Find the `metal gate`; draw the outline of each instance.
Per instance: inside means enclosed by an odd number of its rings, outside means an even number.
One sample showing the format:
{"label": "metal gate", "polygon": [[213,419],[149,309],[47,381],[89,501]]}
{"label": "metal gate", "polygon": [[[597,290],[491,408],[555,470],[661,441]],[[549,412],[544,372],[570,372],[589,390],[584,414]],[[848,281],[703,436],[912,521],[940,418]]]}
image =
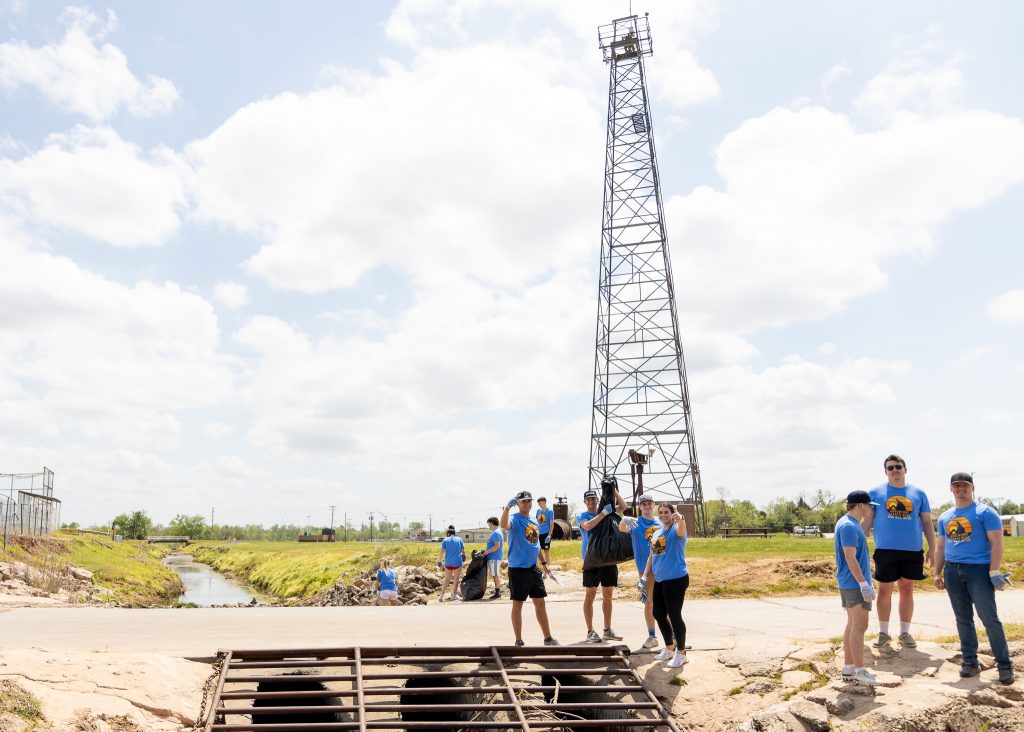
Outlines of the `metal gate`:
{"label": "metal gate", "polygon": [[624,646],[492,647],[329,648],[222,651],[222,664],[204,729],[208,732],[298,732],[302,730],[470,730],[474,729],[565,730],[585,729],[644,730],[663,727],[679,732],[677,726],[631,666]]}

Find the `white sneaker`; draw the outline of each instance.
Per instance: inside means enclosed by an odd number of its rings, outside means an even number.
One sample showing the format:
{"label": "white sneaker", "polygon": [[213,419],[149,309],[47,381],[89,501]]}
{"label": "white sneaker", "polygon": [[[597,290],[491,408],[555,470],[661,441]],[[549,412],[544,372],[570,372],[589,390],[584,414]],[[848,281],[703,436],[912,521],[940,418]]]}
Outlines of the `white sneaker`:
{"label": "white sneaker", "polygon": [[658,647],[659,643],[656,637],[652,636],[648,636],[642,645],[641,648],[645,650],[652,650]]}
{"label": "white sneaker", "polygon": [[670,668],[677,668],[683,665],[688,662],[687,656],[683,653],[676,651],[672,659],[668,662],[667,667]]}
{"label": "white sneaker", "polygon": [[876,677],[871,672],[866,669],[856,672],[853,678],[853,682],[858,685],[867,686],[877,686],[881,684]]}
{"label": "white sneaker", "polygon": [[663,648],[660,652],[655,658],[655,661],[665,661],[673,658],[675,652]]}

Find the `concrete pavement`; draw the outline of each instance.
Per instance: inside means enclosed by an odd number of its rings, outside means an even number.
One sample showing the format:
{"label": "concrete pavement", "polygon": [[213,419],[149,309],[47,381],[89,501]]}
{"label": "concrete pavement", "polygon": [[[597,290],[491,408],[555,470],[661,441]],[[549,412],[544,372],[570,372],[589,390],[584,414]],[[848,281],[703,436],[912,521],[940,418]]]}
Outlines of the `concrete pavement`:
{"label": "concrete pavement", "polygon": [[[208,657],[220,648],[298,647],[398,645],[511,644],[510,604],[481,602],[382,608],[370,607],[131,609],[85,607],[0,609],[0,646],[4,649],[31,648],[144,652],[191,657]],[[841,634],[846,620],[836,595],[761,599],[687,600],[683,613],[688,629],[688,642],[695,651],[745,647],[753,651],[790,646],[797,640],[821,640]],[[955,634],[954,619],[945,593],[917,594],[913,634],[922,638]],[[554,602],[547,605],[554,635],[564,644],[582,642],[585,632],[580,603]],[[616,602],[612,625],[632,647],[645,638],[641,606],[635,602]],[[1024,622],[1024,589],[998,594],[1000,617],[1005,622]],[[528,643],[540,643],[541,636],[529,605],[524,610],[524,637]],[[874,616],[868,633],[878,631]],[[893,621],[898,621],[894,602]]]}

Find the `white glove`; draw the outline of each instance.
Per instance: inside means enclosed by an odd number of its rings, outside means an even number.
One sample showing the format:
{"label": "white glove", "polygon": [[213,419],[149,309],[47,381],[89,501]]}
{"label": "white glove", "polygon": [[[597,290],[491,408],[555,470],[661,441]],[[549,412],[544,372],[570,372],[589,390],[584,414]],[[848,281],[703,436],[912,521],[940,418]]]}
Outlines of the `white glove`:
{"label": "white glove", "polygon": [[641,576],[637,584],[638,589],[643,590],[646,588],[646,583],[647,579],[646,576]]}
{"label": "white glove", "polygon": [[507,508],[510,509],[515,508],[517,505],[517,499],[513,498],[509,500],[507,504]]}
{"label": "white glove", "polygon": [[865,602],[872,602],[877,598],[876,593],[872,586],[869,582],[865,581],[859,583],[860,591]]}
{"label": "white glove", "polygon": [[632,517],[623,517],[622,522],[624,524],[631,530],[636,528],[638,526],[638,522],[636,518]]}
{"label": "white glove", "polygon": [[1010,581],[1010,577],[1008,573],[1003,573],[998,570],[990,571],[990,580],[995,590],[1003,590],[1008,586],[1012,587],[1012,582]]}
{"label": "white glove", "polygon": [[610,504],[606,504],[602,510],[602,512],[606,515],[611,514],[614,510],[613,506]]}

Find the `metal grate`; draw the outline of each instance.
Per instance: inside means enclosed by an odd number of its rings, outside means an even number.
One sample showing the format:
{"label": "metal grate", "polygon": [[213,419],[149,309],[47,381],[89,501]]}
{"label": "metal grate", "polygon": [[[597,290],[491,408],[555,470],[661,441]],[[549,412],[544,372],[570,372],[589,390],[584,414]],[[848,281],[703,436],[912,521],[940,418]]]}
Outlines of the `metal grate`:
{"label": "metal grate", "polygon": [[613,729],[617,732],[663,728],[680,731],[629,663],[627,648],[619,646],[506,647],[466,647],[343,648],[222,651],[224,660],[204,729],[208,732],[286,732],[306,730],[441,730],[504,729],[535,730]]}

